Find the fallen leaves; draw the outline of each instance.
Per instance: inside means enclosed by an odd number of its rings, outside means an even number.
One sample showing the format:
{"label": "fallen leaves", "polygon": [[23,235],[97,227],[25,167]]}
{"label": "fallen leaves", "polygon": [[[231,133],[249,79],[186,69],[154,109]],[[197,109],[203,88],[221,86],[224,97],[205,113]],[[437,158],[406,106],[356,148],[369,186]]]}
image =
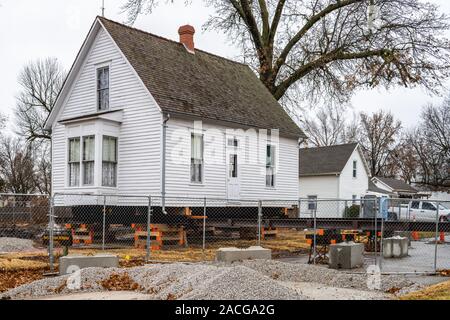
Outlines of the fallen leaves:
{"label": "fallen leaves", "polygon": [[104,280],[100,282],[103,288],[109,291],[136,291],[141,289],[140,285],[133,281],[129,275],[128,273],[113,273],[109,278]]}
{"label": "fallen leaves", "polygon": [[13,271],[3,270],[0,271],[0,292],[4,292],[22,285],[30,283],[44,278],[43,274],[48,271],[45,269],[37,269],[35,270],[17,270]]}

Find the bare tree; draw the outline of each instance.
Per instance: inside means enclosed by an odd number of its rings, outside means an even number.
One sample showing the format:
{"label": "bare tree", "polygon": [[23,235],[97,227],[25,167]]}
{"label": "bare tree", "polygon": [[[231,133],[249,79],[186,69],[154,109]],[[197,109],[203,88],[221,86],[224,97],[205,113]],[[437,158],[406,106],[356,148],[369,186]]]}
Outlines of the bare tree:
{"label": "bare tree", "polygon": [[0,113],[0,137],[3,135],[3,131],[5,127],[6,121],[7,120],[5,116],[4,115]]}
{"label": "bare tree", "polygon": [[371,115],[367,115],[366,113],[361,113],[361,124],[360,137],[359,141],[368,161],[372,176],[384,176],[389,174],[386,170],[386,166],[392,159],[392,157],[398,145],[398,139],[402,126],[400,121],[396,121],[391,113],[381,110]]}
{"label": "bare tree", "polygon": [[310,145],[317,147],[329,146],[339,144],[343,142],[345,135],[346,127],[345,108],[343,107],[329,104],[319,109],[317,113],[316,113],[311,116],[306,116],[302,123],[302,127],[309,139],[308,141]]}
{"label": "bare tree", "polygon": [[36,191],[35,174],[35,169],[33,157],[33,152],[31,147],[25,143],[21,142],[19,138],[3,137],[0,142],[0,178],[3,182],[4,191],[13,193],[26,194],[31,193]]}
{"label": "bare tree", "polygon": [[430,189],[435,190],[450,190],[450,95],[441,106],[428,105],[424,109],[421,116],[422,121],[419,126],[408,135],[408,142],[414,149],[418,162],[418,172],[417,183]]}
{"label": "bare tree", "polygon": [[414,148],[410,143],[408,138],[408,134],[404,134],[400,141],[395,150],[393,151],[391,159],[386,166],[385,172],[385,176],[387,176],[395,178],[399,178],[404,181],[410,184],[416,181],[419,165],[418,157]]}
{"label": "bare tree", "polygon": [[48,58],[41,60],[37,60],[26,65],[21,72],[18,79],[21,91],[16,98],[16,107],[15,111],[18,134],[31,142],[38,140],[51,140],[50,134],[44,130],[45,122],[54,105],[58,94],[63,84],[65,77],[65,73],[61,65],[56,58]]}
{"label": "bare tree", "polygon": [[[262,81],[277,99],[292,100],[288,98],[292,92],[313,100],[334,98],[346,102],[356,89],[380,86],[389,87],[393,85],[415,86],[419,85],[433,91],[437,90],[449,74],[450,58],[449,53],[450,49],[449,42],[444,36],[449,26],[449,18],[440,12],[437,6],[421,0],[316,0],[309,1],[288,0],[204,0],[205,4],[213,8],[215,13],[204,25],[205,29],[216,29],[224,33],[242,49],[243,60],[252,65]],[[126,0],[122,9],[128,13],[129,22],[133,23],[139,14],[150,13],[157,4],[170,2],[162,0]],[[376,28],[368,28],[368,7],[371,2],[377,5],[380,14]]]}

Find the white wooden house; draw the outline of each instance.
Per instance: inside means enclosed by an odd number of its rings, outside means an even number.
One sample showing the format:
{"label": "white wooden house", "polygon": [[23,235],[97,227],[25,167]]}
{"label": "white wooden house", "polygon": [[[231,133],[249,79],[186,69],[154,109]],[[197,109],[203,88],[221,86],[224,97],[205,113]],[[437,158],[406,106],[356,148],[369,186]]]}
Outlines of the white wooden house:
{"label": "white wooden house", "polygon": [[194,29],[190,25],[179,28],[180,42],[173,41],[102,18],[97,17],[70,71],[45,127],[52,132],[53,193],[108,194],[231,199],[297,199],[299,163],[298,146],[304,134],[254,74],[248,66],[199,50],[194,45]]}
{"label": "white wooden house", "polygon": [[[355,204],[360,206],[360,201],[367,193],[369,185],[370,172],[367,163],[364,158],[361,148],[356,142],[352,144],[338,145],[326,147],[302,149],[300,150],[299,165],[299,193],[300,197],[303,201],[302,208],[303,213],[317,209],[318,216],[327,217],[341,217],[344,208]],[[315,199],[329,200],[315,203]]]}

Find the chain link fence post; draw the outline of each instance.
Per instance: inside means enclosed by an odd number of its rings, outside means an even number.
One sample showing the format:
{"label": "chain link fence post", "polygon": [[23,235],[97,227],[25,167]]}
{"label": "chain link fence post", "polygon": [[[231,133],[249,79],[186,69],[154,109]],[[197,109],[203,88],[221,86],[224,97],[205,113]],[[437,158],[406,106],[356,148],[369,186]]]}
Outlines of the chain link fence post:
{"label": "chain link fence post", "polygon": [[54,197],[50,196],[49,201],[49,250],[48,248],[49,254],[50,272],[54,274]]}
{"label": "chain link fence post", "polygon": [[152,198],[150,195],[148,198],[147,223],[147,230],[146,249],[146,263],[149,263],[151,256],[151,225],[152,205]]}
{"label": "chain link fence post", "polygon": [[[385,219],[387,219],[389,215],[389,213],[387,213],[387,217],[386,218],[383,213],[382,217],[381,224],[380,246],[379,263],[378,265],[380,269],[381,271],[382,269],[383,259],[384,245],[383,247],[384,231],[384,223]],[[383,201],[386,201],[386,207],[389,208],[389,201],[387,198]]]}
{"label": "chain link fence post", "polygon": [[258,233],[258,238],[257,236],[258,241],[257,245],[260,246],[261,246],[261,242],[262,228],[262,219],[263,211],[262,206],[262,202],[261,199],[258,203],[258,229],[257,227]]}
{"label": "chain link fence post", "polygon": [[106,203],[107,199],[105,194],[103,197],[103,213],[102,230],[102,251],[105,251],[106,231]]}
{"label": "chain link fence post", "polygon": [[436,219],[435,238],[435,243],[434,262],[434,272],[436,273],[438,268],[437,265],[438,244],[439,232],[439,214],[440,204],[438,201],[437,206],[436,215]]}
{"label": "chain link fence post", "polygon": [[313,228],[314,232],[313,237],[313,264],[316,265],[317,249],[317,209],[318,203],[316,200],[313,212]]}
{"label": "chain link fence post", "polygon": [[203,206],[203,217],[202,236],[202,247],[203,257],[205,261],[206,259],[206,223],[207,205],[207,199],[205,196]]}

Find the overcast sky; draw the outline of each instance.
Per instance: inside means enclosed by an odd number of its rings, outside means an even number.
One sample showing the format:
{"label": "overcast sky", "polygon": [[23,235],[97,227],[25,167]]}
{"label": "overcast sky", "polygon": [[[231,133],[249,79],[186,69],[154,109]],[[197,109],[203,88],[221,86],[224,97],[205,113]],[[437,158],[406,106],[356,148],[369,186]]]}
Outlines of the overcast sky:
{"label": "overcast sky", "polygon": [[[101,0],[0,0],[0,112],[7,115],[12,121],[15,96],[18,91],[17,76],[24,64],[37,58],[57,57],[68,70],[71,66],[96,16],[101,13]],[[194,0],[192,5],[185,7],[182,1],[160,5],[151,15],[141,16],[136,23],[135,27],[172,39],[178,40],[177,30],[180,25],[188,23],[196,27],[197,33],[195,38],[197,47],[216,54],[230,58],[238,57],[239,51],[231,45],[224,35],[214,32],[202,32],[201,27],[211,13],[210,9],[203,6],[203,1]],[[387,92],[381,89],[360,92],[354,97],[352,104],[356,111],[373,112],[381,108],[389,110],[407,126],[415,125],[419,119],[421,107],[428,102],[440,102],[443,98],[431,96],[421,89],[409,89],[401,88]],[[120,13],[120,7],[126,0],[105,0],[106,6],[106,17],[121,22],[125,21],[126,15]],[[429,0],[440,5],[443,12],[450,14],[450,0]]]}

